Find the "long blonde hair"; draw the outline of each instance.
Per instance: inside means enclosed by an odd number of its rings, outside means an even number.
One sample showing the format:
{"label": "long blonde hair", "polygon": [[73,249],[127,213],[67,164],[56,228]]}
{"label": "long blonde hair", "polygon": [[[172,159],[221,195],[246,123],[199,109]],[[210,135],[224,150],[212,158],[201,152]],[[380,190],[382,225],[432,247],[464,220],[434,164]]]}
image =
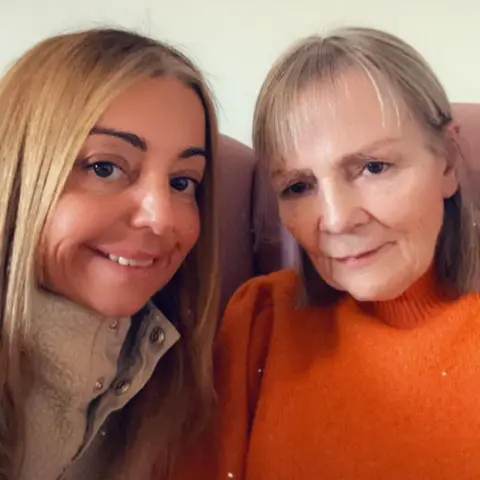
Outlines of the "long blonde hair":
{"label": "long blonde hair", "polygon": [[207,167],[203,186],[198,199],[202,227],[199,241],[171,282],[156,298],[161,309],[178,325],[183,339],[163,358],[147,386],[126,408],[122,415],[125,437],[132,444],[116,457],[126,456],[121,468],[121,478],[137,479],[147,477],[154,456],[160,453],[157,468],[164,473],[178,448],[203,420],[212,399],[211,351],[216,325],[218,296],[217,221],[214,182],[217,123],[210,93],[200,72],[186,57],[172,47],[131,32],[112,29],[94,29],[50,38],[38,44],[17,61],[0,82],[0,232],[0,314],[1,328],[0,361],[0,478],[15,479],[21,463],[24,434],[22,400],[24,395],[22,340],[28,334],[32,293],[36,285],[35,254],[45,221],[60,196],[78,153],[91,129],[107,107],[118,94],[141,79],[162,76],[175,77],[194,90],[201,100],[205,110],[206,126]]}
{"label": "long blonde hair", "polygon": [[[295,150],[299,125],[295,113],[305,91],[314,85],[321,96],[323,89],[342,80],[342,75],[351,69],[363,72],[372,82],[379,97],[379,103],[383,105],[382,91],[388,91],[389,100],[393,99],[397,108],[400,103],[404,104],[423,130],[431,148],[438,150],[457,166],[460,187],[454,196],[445,200],[444,222],[437,245],[435,261],[441,283],[455,295],[480,290],[480,237],[477,226],[478,216],[475,187],[468,182],[468,172],[471,166],[467,165],[456,137],[445,133],[453,120],[451,107],[444,89],[424,58],[409,45],[395,36],[375,29],[351,27],[336,30],[325,36],[312,36],[297,42],[273,65],[261,89],[254,113],[253,144],[258,157],[269,170]],[[307,303],[332,303],[340,294],[321,280],[305,252],[300,249],[301,269],[304,290],[303,300]]]}

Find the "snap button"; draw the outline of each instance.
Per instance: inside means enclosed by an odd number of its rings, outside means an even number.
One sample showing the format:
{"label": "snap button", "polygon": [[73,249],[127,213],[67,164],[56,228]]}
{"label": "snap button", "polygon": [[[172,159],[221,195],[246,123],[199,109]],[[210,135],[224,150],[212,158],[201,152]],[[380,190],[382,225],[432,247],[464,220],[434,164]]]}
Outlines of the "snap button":
{"label": "snap button", "polygon": [[109,330],[114,331],[118,330],[119,325],[119,321],[117,320],[116,320],[109,324]]}
{"label": "snap button", "polygon": [[100,378],[96,381],[94,389],[97,391],[99,391],[103,389],[104,385],[104,379],[102,378]]}
{"label": "snap button", "polygon": [[150,336],[150,342],[151,344],[160,345],[164,342],[166,337],[163,329],[159,327],[156,327],[151,331]]}
{"label": "snap button", "polygon": [[125,394],[129,390],[130,386],[130,382],[127,380],[120,380],[115,384],[114,388],[115,394],[118,396]]}

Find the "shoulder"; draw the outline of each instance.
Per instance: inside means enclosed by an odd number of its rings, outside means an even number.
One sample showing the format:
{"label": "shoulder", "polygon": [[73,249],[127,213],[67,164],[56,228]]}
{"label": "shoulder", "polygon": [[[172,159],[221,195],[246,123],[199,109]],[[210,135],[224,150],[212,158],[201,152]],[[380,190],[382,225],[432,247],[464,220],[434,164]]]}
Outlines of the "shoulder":
{"label": "shoulder", "polygon": [[[255,277],[244,284],[234,293],[225,310],[215,348],[215,371],[218,396],[225,405],[237,402],[240,397],[248,401],[244,407],[250,423],[259,396],[261,377],[258,372],[264,369],[274,327],[288,318],[288,314],[295,302],[300,280],[299,276],[292,270],[283,270],[264,276]],[[241,410],[237,405],[235,415]]]}
{"label": "shoulder", "polygon": [[239,309],[247,309],[253,311],[261,311],[267,308],[271,308],[277,302],[281,304],[290,305],[294,303],[298,294],[300,285],[300,279],[298,273],[293,270],[283,270],[267,275],[254,277],[241,286],[234,294],[227,305],[225,313],[228,314],[229,311]]}
{"label": "shoulder", "polygon": [[300,284],[300,278],[294,270],[282,270],[271,274],[252,278],[240,287],[234,294],[228,303],[221,322],[219,341],[238,344],[241,338],[248,342],[256,338],[262,338],[265,342],[270,335],[274,317],[283,316],[283,312],[291,310],[296,302]]}

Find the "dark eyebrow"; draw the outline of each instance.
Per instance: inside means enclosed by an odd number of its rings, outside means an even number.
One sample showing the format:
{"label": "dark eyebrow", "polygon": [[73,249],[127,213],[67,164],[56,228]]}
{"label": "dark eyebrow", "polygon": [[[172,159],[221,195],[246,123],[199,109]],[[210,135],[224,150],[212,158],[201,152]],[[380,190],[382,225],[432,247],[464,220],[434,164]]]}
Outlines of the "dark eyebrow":
{"label": "dark eyebrow", "polygon": [[186,149],[180,154],[180,158],[184,159],[196,156],[202,156],[206,158],[207,158],[207,151],[205,148],[199,147],[190,147]]}
{"label": "dark eyebrow", "polygon": [[312,170],[308,168],[302,169],[298,169],[286,170],[279,168],[272,171],[271,175],[272,179],[277,179],[275,178],[281,177],[284,182],[288,183],[294,179],[303,178],[316,178]]}
{"label": "dark eyebrow", "polygon": [[[144,139],[133,133],[129,132],[121,131],[109,128],[99,127],[93,127],[89,134],[107,135],[122,139],[141,151],[145,152],[148,150],[147,143]],[[184,159],[189,158],[195,156],[200,156],[207,157],[207,149],[200,147],[190,147],[181,152],[180,158]]]}
{"label": "dark eyebrow", "polygon": [[147,145],[146,141],[142,138],[133,133],[129,132],[121,131],[113,129],[100,127],[93,127],[90,132],[90,134],[107,135],[122,139],[130,144],[134,147],[144,152],[148,151],[147,150]]}
{"label": "dark eyebrow", "polygon": [[[374,153],[378,149],[384,146],[397,143],[401,139],[394,137],[386,137],[363,146],[355,151],[343,155],[339,160],[340,166],[344,168],[357,164],[360,160],[365,161],[365,157],[370,153]],[[271,171],[271,178],[274,180],[278,178],[282,178],[282,183],[288,183],[299,178],[314,179],[316,178],[312,170],[308,168],[300,169],[295,168],[293,169],[286,169],[281,166]]]}
{"label": "dark eyebrow", "polygon": [[355,151],[344,155],[341,159],[341,163],[348,163],[353,160],[359,157],[373,153],[377,150],[383,147],[388,145],[397,143],[401,139],[394,137],[386,137],[363,146]]}

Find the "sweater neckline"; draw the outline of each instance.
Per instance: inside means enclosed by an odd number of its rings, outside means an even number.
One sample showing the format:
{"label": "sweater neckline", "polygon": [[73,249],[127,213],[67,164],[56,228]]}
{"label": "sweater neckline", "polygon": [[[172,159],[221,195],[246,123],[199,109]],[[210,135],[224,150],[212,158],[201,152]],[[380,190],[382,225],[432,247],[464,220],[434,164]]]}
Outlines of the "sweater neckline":
{"label": "sweater neckline", "polygon": [[444,309],[446,305],[452,301],[452,298],[448,296],[446,289],[442,288],[439,283],[435,270],[431,268],[415,282],[402,294],[394,300],[369,302],[358,302],[359,307],[363,310],[390,326],[403,329],[412,329],[423,325],[431,319],[436,317],[436,314]]}

